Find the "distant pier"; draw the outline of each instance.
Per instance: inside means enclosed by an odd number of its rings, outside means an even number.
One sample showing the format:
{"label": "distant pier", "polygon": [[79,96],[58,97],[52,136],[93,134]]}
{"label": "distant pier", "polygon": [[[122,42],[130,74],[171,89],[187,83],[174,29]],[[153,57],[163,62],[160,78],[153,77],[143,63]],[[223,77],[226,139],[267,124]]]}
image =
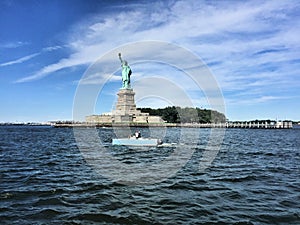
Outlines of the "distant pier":
{"label": "distant pier", "polygon": [[256,129],[289,129],[293,128],[293,124],[292,121],[288,120],[281,121],[263,120],[256,120],[254,121],[230,121],[223,123],[216,123],[196,124],[181,124],[181,126],[185,127],[189,127],[210,128],[237,128]]}
{"label": "distant pier", "polygon": [[262,120],[262,121],[257,120],[255,121],[236,122],[228,122],[226,123],[226,127],[231,128],[249,128],[266,129],[288,129],[293,128],[293,124],[292,121],[288,120],[280,121]]}
{"label": "distant pier", "polygon": [[52,127],[178,127],[201,128],[234,128],[257,129],[289,129],[293,128],[293,122],[288,120],[280,121],[276,121],[268,120],[260,121],[230,121],[223,123],[132,123],[134,122],[128,123],[101,123],[79,122],[68,121],[62,122],[63,121],[52,122]]}

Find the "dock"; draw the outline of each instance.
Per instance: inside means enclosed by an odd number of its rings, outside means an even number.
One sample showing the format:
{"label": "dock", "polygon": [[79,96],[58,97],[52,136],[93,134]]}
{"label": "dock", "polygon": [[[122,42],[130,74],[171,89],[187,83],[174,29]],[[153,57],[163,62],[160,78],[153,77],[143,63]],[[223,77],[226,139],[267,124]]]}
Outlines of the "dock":
{"label": "dock", "polygon": [[289,129],[293,128],[293,123],[289,120],[280,121],[266,120],[256,120],[254,121],[229,121],[222,123],[132,123],[134,122],[128,123],[101,123],[79,122],[71,122],[73,121],[65,122],[53,122],[51,125],[54,127],[68,127],[72,128],[81,127],[176,127],[199,128],[233,128],[256,129]]}

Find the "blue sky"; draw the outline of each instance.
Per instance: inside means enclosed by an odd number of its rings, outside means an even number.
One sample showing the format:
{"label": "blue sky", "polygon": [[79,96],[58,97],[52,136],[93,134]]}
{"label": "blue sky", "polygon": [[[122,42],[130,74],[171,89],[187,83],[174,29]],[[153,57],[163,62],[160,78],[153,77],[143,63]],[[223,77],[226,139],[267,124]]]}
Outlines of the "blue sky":
{"label": "blue sky", "polygon": [[[231,120],[276,119],[300,120],[300,38],[300,1],[294,1],[167,1],[113,1],[57,0],[47,1],[29,0],[25,1],[3,0],[0,4],[0,100],[1,105],[0,122],[19,122],[59,120],[72,120],[73,101],[79,84],[88,68],[104,55],[129,43],[153,40],[177,45],[188,50],[197,56],[207,65],[223,94],[227,118]],[[124,58],[129,61],[133,71],[132,85],[138,97],[144,90],[139,82],[142,77],[156,76],[173,82],[173,84],[184,88],[194,106],[206,108],[210,108],[201,89],[196,87],[177,70],[171,66],[157,63],[137,63],[124,51]],[[90,85],[105,79],[105,83],[95,104],[94,113],[110,112],[116,100],[116,94],[121,85],[121,70],[113,70],[108,80],[103,73],[89,79]],[[167,92],[172,85],[159,86],[152,88],[154,84],[144,88],[157,89],[157,96],[137,101],[137,106],[163,107],[174,104],[171,100],[158,98],[161,92]],[[121,65],[116,55],[116,69]],[[138,53],[142,55],[147,50],[141,49]],[[198,76],[206,76],[200,72]]]}

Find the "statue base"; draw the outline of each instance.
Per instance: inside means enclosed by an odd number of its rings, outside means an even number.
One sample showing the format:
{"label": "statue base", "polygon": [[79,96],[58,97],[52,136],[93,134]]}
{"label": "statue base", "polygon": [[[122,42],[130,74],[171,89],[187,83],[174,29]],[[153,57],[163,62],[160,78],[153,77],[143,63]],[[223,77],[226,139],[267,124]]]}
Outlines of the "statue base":
{"label": "statue base", "polygon": [[132,88],[121,88],[117,94],[118,98],[115,109],[110,113],[103,115],[92,115],[86,117],[86,121],[90,123],[95,123],[99,124],[103,123],[120,124],[142,124],[157,123],[161,124],[165,122],[158,116],[150,116],[149,113],[143,113],[139,110],[136,109],[135,98],[134,100],[135,93]]}
{"label": "statue base", "polygon": [[120,115],[131,115],[139,113],[137,112],[134,98],[135,92],[134,93],[133,89],[127,89],[124,88],[120,89],[117,95],[118,95],[118,100],[116,106],[115,114]]}

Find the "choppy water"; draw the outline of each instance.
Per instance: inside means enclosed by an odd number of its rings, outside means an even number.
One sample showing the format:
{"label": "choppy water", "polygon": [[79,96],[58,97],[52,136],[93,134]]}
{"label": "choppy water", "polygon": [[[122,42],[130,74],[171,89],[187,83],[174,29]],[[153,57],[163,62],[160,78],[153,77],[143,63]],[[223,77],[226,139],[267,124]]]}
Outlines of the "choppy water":
{"label": "choppy water", "polygon": [[[189,140],[194,143],[191,159],[173,176],[161,182],[145,185],[126,185],[110,179],[90,165],[82,152],[85,142],[91,143],[90,137],[85,134],[86,130],[82,128],[83,140],[80,144],[74,137],[73,130],[68,128],[0,126],[0,224],[300,224],[300,129],[284,130],[227,129],[219,152],[210,167],[203,171],[199,170],[199,163],[203,157],[210,129],[201,129],[197,139]],[[108,144],[104,148],[119,161],[127,165],[141,165],[157,161],[162,161],[173,152],[174,148],[133,149],[124,147],[115,147]],[[97,132],[104,143],[110,142],[112,137],[116,136],[114,129],[98,129]],[[181,129],[173,128],[166,131],[165,140],[169,142],[176,142]],[[188,133],[200,131],[197,129],[187,129]],[[148,130],[142,129],[142,133],[147,134]],[[185,148],[189,147],[187,142]]]}

